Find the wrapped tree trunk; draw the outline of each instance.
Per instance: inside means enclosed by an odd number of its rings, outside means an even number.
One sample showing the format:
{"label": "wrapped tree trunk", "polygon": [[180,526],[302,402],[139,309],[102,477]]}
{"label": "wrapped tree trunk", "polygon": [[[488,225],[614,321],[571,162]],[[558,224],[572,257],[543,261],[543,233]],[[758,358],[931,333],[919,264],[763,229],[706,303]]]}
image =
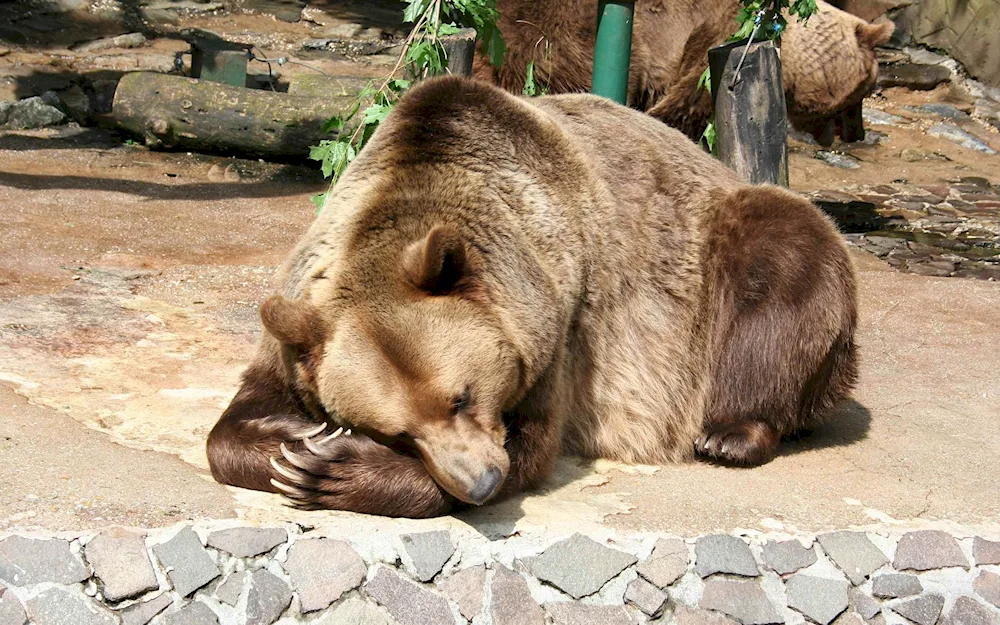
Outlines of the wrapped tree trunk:
{"label": "wrapped tree trunk", "polygon": [[746,48],[746,42],[742,41],[711,49],[709,55],[712,83],[712,94],[715,110],[716,143],[719,159],[753,183],[770,183],[788,187],[787,115],[782,81],[780,60],[774,43],[769,41],[755,43],[750,46],[738,75],[736,69]]}
{"label": "wrapped tree trunk", "polygon": [[308,155],[310,146],[332,135],[322,131],[322,124],[331,117],[348,111],[355,101],[355,96],[333,97],[296,96],[268,91],[242,88],[179,76],[141,72],[123,75],[116,92],[113,107],[113,117],[120,126],[144,137],[149,146],[258,155],[303,157]]}

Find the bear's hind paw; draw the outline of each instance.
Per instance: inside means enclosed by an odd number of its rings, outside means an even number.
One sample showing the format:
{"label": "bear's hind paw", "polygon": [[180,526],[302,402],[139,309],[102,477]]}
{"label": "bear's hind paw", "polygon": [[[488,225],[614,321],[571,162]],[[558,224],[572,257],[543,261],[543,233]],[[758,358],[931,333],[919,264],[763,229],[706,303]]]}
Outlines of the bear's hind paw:
{"label": "bear's hind paw", "polygon": [[695,442],[695,450],[697,454],[722,463],[740,466],[755,466],[767,463],[774,457],[780,440],[780,435],[774,427],[762,421],[751,420],[732,423],[719,423],[707,425],[700,436]]}

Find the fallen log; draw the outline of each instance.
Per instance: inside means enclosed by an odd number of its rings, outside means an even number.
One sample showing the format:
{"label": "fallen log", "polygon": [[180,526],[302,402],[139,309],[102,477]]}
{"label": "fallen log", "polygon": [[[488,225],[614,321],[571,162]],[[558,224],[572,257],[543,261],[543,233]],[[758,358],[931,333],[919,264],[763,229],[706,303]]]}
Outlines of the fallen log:
{"label": "fallen log", "polygon": [[113,117],[120,126],[144,137],[148,146],[269,156],[307,156],[311,145],[336,136],[322,130],[322,123],[331,117],[348,112],[356,101],[356,96],[310,97],[243,88],[179,76],[141,72],[123,75],[116,91],[113,106]]}

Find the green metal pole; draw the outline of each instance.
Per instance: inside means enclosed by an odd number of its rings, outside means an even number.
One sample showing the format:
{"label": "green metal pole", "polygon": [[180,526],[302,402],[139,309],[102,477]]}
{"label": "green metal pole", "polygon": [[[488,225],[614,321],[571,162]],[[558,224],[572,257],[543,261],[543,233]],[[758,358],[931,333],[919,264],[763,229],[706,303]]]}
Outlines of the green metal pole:
{"label": "green metal pole", "polygon": [[634,1],[624,0],[601,0],[599,4],[598,22],[595,46],[592,85],[591,92],[622,104],[626,104],[630,60],[634,5]]}

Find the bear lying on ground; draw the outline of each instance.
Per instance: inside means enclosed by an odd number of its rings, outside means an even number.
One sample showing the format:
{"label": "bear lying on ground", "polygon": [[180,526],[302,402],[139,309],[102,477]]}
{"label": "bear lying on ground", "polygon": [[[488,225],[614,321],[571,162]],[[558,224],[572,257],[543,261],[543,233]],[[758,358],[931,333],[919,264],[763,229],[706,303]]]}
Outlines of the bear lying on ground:
{"label": "bear lying on ground", "polygon": [[[341,509],[382,515],[424,517],[538,486],[561,453],[647,464],[685,461],[696,453],[729,464],[756,465],[772,458],[782,437],[822,420],[855,381],[855,287],[852,265],[836,228],[814,205],[785,189],[748,185],[678,132],[635,110],[587,94],[521,99],[481,82],[451,77],[426,81],[406,94],[326,200],[324,209],[283,266],[279,291],[260,308],[265,334],[237,394],[209,436],[207,451],[214,477],[225,484],[284,493],[301,507]],[[351,435],[319,433],[349,427]]]}
{"label": "bear lying on ground", "polygon": [[[736,0],[705,2],[693,0],[638,0],[635,5],[632,54],[628,98],[629,103],[698,140],[711,113],[711,100],[705,89],[698,89],[698,81],[708,64],[708,48],[724,43],[738,28],[734,18],[742,5]],[[791,18],[781,41],[782,78],[790,121],[798,128],[814,133],[824,146],[833,142],[835,128],[844,112],[856,109],[875,86],[878,71],[874,48],[888,41],[893,32],[893,24],[873,25],[818,0],[818,11],[804,25]],[[501,68],[495,68],[483,57],[476,57],[475,76],[519,94],[524,86],[528,62],[536,62],[536,80],[554,93],[586,92],[590,90],[598,0],[569,0],[558,2],[541,2],[534,0],[498,0],[499,25],[509,49]],[[551,54],[545,55],[545,39],[551,44]]]}

